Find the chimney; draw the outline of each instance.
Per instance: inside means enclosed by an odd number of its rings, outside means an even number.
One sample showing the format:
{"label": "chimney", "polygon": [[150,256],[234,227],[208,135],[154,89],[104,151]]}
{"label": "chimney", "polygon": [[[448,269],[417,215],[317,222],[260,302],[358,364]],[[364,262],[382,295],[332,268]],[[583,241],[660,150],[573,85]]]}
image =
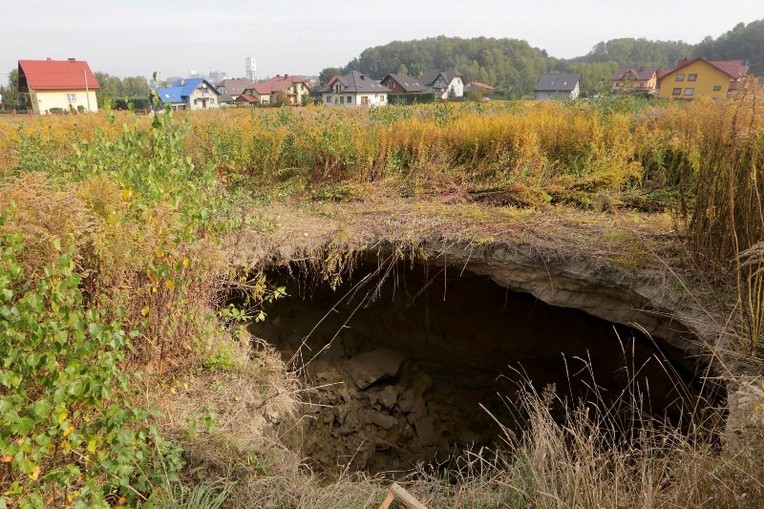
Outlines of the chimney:
{"label": "chimney", "polygon": [[46,59],[47,61],[51,61],[52,60],[51,57],[47,57]]}
{"label": "chimney", "polygon": [[71,61],[76,61],[76,58],[70,57],[66,60]]}
{"label": "chimney", "polygon": [[284,77],[287,78],[290,76],[287,74],[285,74]]}
{"label": "chimney", "polygon": [[680,59],[678,59],[676,64],[676,68],[678,68],[687,64],[690,62],[689,58],[685,57]]}

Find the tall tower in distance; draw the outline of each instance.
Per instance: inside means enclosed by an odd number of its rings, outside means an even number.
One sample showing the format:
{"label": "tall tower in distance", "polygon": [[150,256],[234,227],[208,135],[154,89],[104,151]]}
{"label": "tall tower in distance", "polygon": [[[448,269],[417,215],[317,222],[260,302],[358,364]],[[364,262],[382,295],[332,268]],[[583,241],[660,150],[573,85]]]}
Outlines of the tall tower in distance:
{"label": "tall tower in distance", "polygon": [[252,57],[245,57],[245,67],[246,79],[250,81],[254,82],[256,78],[256,60]]}

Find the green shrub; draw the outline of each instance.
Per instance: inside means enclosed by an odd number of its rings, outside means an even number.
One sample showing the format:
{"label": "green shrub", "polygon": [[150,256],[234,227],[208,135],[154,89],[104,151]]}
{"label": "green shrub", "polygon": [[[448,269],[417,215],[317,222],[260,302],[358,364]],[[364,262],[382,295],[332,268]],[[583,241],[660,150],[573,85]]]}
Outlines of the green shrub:
{"label": "green shrub", "polygon": [[21,236],[8,234],[0,238],[0,383],[0,461],[4,464],[0,478],[0,497],[24,509],[71,505],[78,507],[109,507],[115,503],[135,503],[154,487],[176,480],[181,463],[178,447],[162,439],[150,423],[150,413],[127,398],[129,377],[119,368],[130,337],[118,322],[104,324],[96,310],[86,308],[79,286],[81,277],[74,271],[73,248],[62,250],[57,243],[52,247],[60,252],[57,262],[48,266],[37,280],[29,280],[18,260],[24,244]]}

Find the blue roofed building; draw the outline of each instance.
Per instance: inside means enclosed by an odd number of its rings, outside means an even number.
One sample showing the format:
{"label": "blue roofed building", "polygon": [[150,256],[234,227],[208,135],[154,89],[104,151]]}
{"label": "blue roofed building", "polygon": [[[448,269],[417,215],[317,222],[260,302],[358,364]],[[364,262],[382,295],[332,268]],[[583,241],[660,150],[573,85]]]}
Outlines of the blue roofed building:
{"label": "blue roofed building", "polygon": [[188,109],[192,110],[211,109],[216,109],[220,107],[220,92],[210,83],[206,79],[200,78],[189,78],[191,79],[180,80],[169,87],[158,87],[157,92],[158,96],[162,103],[170,106],[174,111]]}

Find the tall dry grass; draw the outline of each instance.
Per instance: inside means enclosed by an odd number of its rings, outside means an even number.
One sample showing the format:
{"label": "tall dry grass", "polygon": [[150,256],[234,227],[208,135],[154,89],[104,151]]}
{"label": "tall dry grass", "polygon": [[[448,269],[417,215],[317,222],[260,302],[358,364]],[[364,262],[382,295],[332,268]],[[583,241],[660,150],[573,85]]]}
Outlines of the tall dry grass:
{"label": "tall dry grass", "polygon": [[693,202],[687,228],[690,247],[696,263],[723,287],[725,281],[733,282],[737,299],[731,305],[731,315],[735,316],[732,334],[742,350],[751,355],[757,355],[764,330],[764,232],[764,94],[757,82],[752,82],[742,91],[738,100],[714,105],[718,114],[708,120],[698,146],[698,172],[691,198]]}
{"label": "tall dry grass", "polygon": [[[646,194],[659,190],[675,190],[683,175],[696,171],[703,126],[718,114],[713,105],[699,102],[687,109],[679,105],[622,105],[618,102],[576,104],[515,102],[484,105],[444,104],[372,109],[352,109],[320,107],[189,112],[176,116],[191,126],[184,138],[185,150],[197,168],[214,167],[220,179],[233,184],[268,186],[287,183],[297,193],[308,187],[387,181],[396,182],[401,195],[460,190],[478,193],[504,192],[512,203],[535,206],[554,201],[592,207],[598,193],[628,191]],[[22,122],[0,121],[0,167],[6,176],[31,171],[66,171],[67,161],[75,154],[77,144],[103,136],[114,140],[122,130],[143,131],[150,129],[148,119],[133,120],[123,115],[99,115],[28,119]]]}

